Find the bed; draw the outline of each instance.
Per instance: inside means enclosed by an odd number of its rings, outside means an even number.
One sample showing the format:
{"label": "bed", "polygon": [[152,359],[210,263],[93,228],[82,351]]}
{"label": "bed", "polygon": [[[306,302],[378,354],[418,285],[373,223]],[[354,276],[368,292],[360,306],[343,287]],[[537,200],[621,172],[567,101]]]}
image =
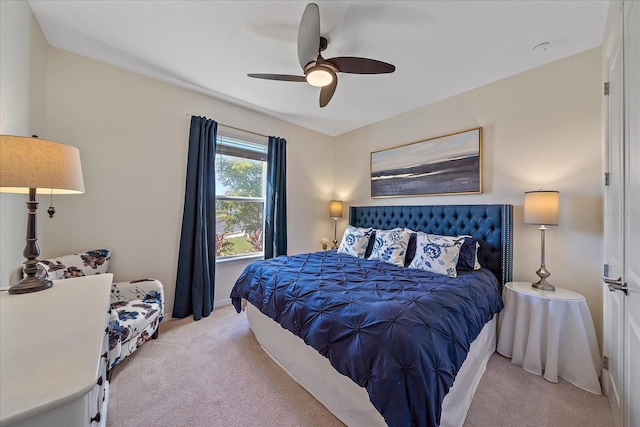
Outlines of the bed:
{"label": "bed", "polygon": [[350,208],[349,225],[361,229],[375,229],[382,237],[387,230],[409,229],[418,232],[446,236],[472,236],[478,244],[477,259],[482,266],[479,270],[461,271],[454,277],[331,251],[274,258],[248,265],[230,292],[232,301],[239,313],[247,300],[247,315],[251,328],[262,347],[277,363],[348,426],[410,426],[459,426],[463,423],[473,395],[496,344],[496,315],[502,308],[501,287],[511,279],[511,230],[512,207],[508,205],[446,205],[441,206],[374,206]]}

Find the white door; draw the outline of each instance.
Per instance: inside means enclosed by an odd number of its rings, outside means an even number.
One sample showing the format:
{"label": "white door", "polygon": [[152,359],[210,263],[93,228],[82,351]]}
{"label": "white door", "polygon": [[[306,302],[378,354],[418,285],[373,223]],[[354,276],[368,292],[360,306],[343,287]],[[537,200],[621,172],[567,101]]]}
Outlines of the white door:
{"label": "white door", "polygon": [[[605,151],[605,161],[608,177],[605,188],[604,239],[605,277],[616,279],[623,276],[624,270],[624,152],[624,141],[623,30],[622,7],[619,16],[615,19],[605,52],[607,63],[609,94],[607,98],[607,125]],[[603,364],[602,380],[605,393],[608,397],[616,427],[624,427],[624,358],[625,296],[623,292],[610,292],[608,286],[603,285],[603,356],[609,360]]]}
{"label": "white door", "polygon": [[640,190],[640,3],[636,1],[624,1],[624,49],[625,125],[625,213],[624,217],[625,243],[624,278],[627,284],[629,293],[625,303],[625,366],[624,370],[625,426],[640,426],[640,369],[637,364],[640,359]]}

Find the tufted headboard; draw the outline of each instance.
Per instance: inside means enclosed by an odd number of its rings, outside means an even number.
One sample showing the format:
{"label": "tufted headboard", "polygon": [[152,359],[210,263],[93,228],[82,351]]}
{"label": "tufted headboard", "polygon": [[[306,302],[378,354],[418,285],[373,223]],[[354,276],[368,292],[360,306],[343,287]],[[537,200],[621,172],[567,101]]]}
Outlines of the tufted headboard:
{"label": "tufted headboard", "polygon": [[482,266],[486,267],[494,273],[502,286],[512,280],[512,205],[434,205],[430,206],[376,206],[350,207],[349,224],[358,227],[370,227],[378,229],[390,229],[400,227],[432,234],[456,236],[457,235],[470,235],[477,239],[480,244],[478,259]]}

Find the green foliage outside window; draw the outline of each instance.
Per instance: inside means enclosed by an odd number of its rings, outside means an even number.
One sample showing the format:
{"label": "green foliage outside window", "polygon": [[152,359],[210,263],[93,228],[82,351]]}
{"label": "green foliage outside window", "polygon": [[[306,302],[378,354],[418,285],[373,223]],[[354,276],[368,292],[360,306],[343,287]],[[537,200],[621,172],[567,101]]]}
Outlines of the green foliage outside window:
{"label": "green foliage outside window", "polygon": [[262,234],[264,203],[263,187],[265,166],[265,162],[257,160],[240,158],[226,155],[216,155],[216,178],[225,190],[223,194],[217,196],[256,198],[256,200],[237,200],[221,199],[216,201],[216,222],[224,225],[224,232],[218,232],[216,240],[216,255],[221,256],[235,255],[245,253],[259,252],[263,251]]}

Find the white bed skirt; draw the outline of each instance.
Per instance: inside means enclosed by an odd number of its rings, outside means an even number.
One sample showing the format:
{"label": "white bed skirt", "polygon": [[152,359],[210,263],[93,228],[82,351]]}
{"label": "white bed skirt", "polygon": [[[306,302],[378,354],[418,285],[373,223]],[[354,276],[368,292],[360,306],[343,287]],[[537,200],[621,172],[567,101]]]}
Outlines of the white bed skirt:
{"label": "white bed skirt", "polygon": [[[332,367],[329,360],[299,338],[262,313],[251,304],[247,304],[247,316],[250,327],[265,352],[293,378],[339,419],[349,427],[372,426],[387,426],[383,418],[371,403],[365,389],[359,386],[349,378],[341,374]],[[477,339],[471,344],[470,351],[458,374],[452,387],[443,402],[441,421],[441,427],[458,427],[463,425],[475,391],[486,368],[486,364],[496,348],[496,333],[497,315],[485,325]]]}

